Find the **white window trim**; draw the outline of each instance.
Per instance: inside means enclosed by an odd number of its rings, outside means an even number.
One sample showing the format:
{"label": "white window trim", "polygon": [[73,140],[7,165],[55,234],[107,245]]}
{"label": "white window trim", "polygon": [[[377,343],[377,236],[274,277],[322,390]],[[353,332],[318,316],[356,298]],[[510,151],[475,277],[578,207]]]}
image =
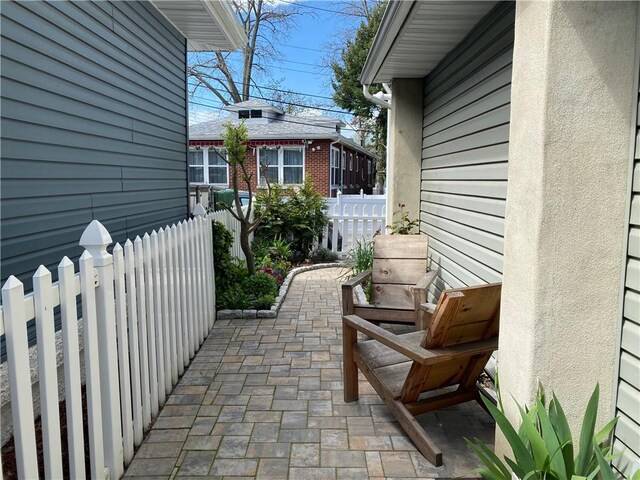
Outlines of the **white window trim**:
{"label": "white window trim", "polygon": [[[330,162],[330,175],[331,187],[336,187],[340,185],[340,176],[341,172],[340,157],[340,149],[335,147],[331,147]],[[336,155],[336,159],[337,165],[335,168],[333,164],[334,157],[334,152]],[[333,173],[334,167],[336,170],[336,174]]]}
{"label": "white window trim", "polygon": [[[281,185],[286,185],[290,186],[303,185],[306,173],[306,150],[304,147],[286,146],[281,146],[277,148],[278,156],[278,183]],[[284,150],[297,150],[302,152],[302,183],[292,184],[284,184]],[[263,149],[259,148],[257,151],[257,159],[256,157],[258,176],[257,181],[258,186],[262,186],[262,172],[260,159]],[[268,151],[271,148],[267,148]]]}
{"label": "white window trim", "polygon": [[[201,150],[203,154],[203,164],[202,166],[204,174],[203,176],[204,180],[203,182],[190,182],[190,184],[195,185],[204,185],[202,184],[221,186],[229,186],[229,165],[225,164],[226,170],[227,183],[210,183],[209,178],[209,150],[217,150],[217,147],[202,147]],[[189,151],[199,151],[195,148],[190,148]],[[215,167],[219,167],[219,165],[215,165]],[[201,167],[199,164],[197,167]],[[191,164],[188,165],[191,167]]]}

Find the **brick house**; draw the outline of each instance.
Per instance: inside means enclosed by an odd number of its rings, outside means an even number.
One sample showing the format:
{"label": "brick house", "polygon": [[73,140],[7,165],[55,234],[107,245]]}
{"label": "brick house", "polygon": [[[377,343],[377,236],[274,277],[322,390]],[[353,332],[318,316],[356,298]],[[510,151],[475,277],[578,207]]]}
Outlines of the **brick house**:
{"label": "brick house", "polygon": [[345,125],[342,121],[323,116],[297,116],[286,114],[280,109],[264,101],[250,100],[225,107],[233,116],[189,126],[189,179],[191,186],[208,185],[225,187],[229,185],[229,171],[226,163],[222,137],[225,123],[230,121],[236,124],[244,120],[250,138],[248,152],[249,160],[248,164],[252,177],[252,191],[256,190],[257,185],[266,183],[258,164],[265,164],[269,181],[289,185],[302,184],[306,175],[310,175],[316,189],[323,197],[335,196],[338,189],[345,193],[371,193],[375,182],[375,163],[377,156],[347,137],[342,136],[340,131]]}

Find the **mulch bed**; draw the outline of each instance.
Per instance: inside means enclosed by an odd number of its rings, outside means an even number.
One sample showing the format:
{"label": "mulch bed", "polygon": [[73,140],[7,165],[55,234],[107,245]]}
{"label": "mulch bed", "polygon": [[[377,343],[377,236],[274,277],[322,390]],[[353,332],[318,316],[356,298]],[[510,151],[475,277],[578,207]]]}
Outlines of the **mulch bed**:
{"label": "mulch bed", "polygon": [[[17,470],[15,444],[13,436],[1,449],[3,476],[5,480],[18,480],[18,475]],[[71,478],[69,471],[69,453],[67,437],[66,406],[66,401],[59,402],[59,409],[61,433],[61,441],[63,469],[63,474],[65,479]],[[82,392],[83,423],[85,446],[85,460],[86,478],[90,478],[90,472],[89,468],[90,460],[89,452],[88,431],[87,412],[86,391],[83,385]],[[35,421],[36,446],[38,459],[38,470],[40,478],[45,478],[43,455],[42,426],[41,418],[39,416]]]}

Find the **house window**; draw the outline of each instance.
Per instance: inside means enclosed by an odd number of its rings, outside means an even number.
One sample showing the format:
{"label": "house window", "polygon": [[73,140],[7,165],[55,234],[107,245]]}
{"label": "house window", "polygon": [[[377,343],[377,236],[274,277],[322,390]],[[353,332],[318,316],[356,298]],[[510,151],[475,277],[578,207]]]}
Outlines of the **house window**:
{"label": "house window", "polygon": [[208,149],[208,181],[205,183],[214,184],[228,184],[228,166],[225,160],[226,153],[224,150]]}
{"label": "house window", "polygon": [[346,160],[346,152],[344,151],[342,151],[342,183],[344,186],[347,182],[346,171],[346,165],[347,167]]}
{"label": "house window", "polygon": [[332,147],[331,152],[331,186],[335,186],[339,185],[340,181],[340,151],[336,148]]}
{"label": "house window", "polygon": [[302,184],[304,180],[304,153],[302,148],[281,148],[277,149],[260,149],[258,155],[260,184],[265,185],[263,169],[262,165],[266,166],[269,182],[285,184]]}
{"label": "house window", "polygon": [[353,153],[350,153],[349,172],[349,184],[352,185],[353,185],[355,176],[354,172],[353,159]]}
{"label": "house window", "polygon": [[302,149],[283,149],[283,184],[303,184],[303,154]]}
{"label": "house window", "polygon": [[191,150],[188,152],[189,170],[189,183],[220,184],[228,184],[228,166],[225,160],[225,153],[223,150],[209,149],[205,149],[199,150]]}
{"label": "house window", "polygon": [[240,110],[238,113],[238,118],[241,119],[258,118],[262,118],[262,110]]}
{"label": "house window", "polygon": [[205,183],[204,155],[204,152],[201,150],[188,151],[189,175],[189,181],[192,183]]}

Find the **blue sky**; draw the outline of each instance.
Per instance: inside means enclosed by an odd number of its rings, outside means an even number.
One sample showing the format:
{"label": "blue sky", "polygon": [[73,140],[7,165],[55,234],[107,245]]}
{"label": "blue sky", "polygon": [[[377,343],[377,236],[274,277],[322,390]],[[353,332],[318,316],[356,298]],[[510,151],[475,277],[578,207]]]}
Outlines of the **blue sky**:
{"label": "blue sky", "polygon": [[[268,67],[274,79],[283,79],[280,88],[325,97],[331,97],[332,91],[330,83],[332,73],[327,69],[322,68],[322,58],[328,53],[327,44],[339,36],[340,32],[347,28],[354,28],[360,20],[328,12],[323,10],[334,10],[340,6],[338,2],[316,1],[299,1],[299,11],[304,14],[296,18],[287,38],[279,43],[282,59],[269,63]],[[201,88],[190,106],[190,123],[196,123],[214,115],[222,114],[220,101]],[[339,110],[329,99],[306,97],[304,103],[320,102],[326,107]],[[257,83],[265,86],[268,82],[267,78],[258,78]],[[318,112],[331,116],[336,116],[336,114],[328,112]],[[234,61],[231,65],[241,65],[241,61]]]}

